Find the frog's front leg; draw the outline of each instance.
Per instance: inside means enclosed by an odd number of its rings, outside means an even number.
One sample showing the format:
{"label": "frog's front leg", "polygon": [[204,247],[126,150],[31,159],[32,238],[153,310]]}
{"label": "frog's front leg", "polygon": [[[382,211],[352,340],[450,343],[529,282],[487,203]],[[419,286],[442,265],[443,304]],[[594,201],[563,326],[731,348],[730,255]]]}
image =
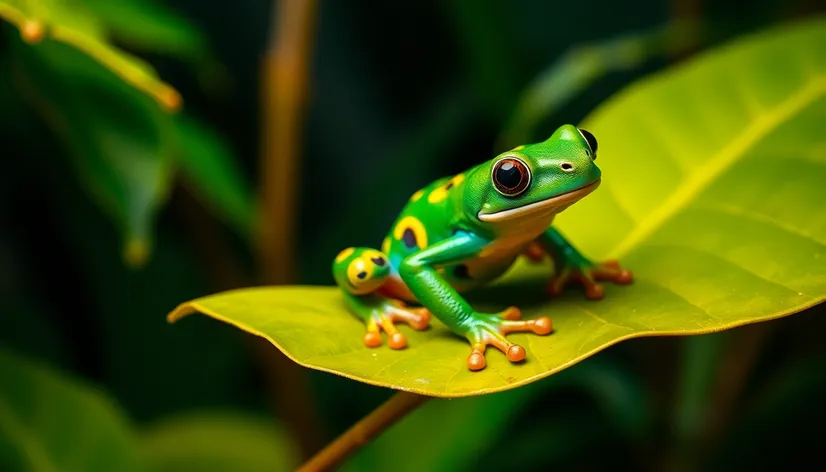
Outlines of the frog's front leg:
{"label": "frog's front leg", "polygon": [[384,330],[388,337],[388,345],[393,349],[401,349],[407,346],[406,337],[396,328],[395,323],[403,322],[418,330],[428,329],[431,314],[424,308],[409,307],[400,301],[384,297],[374,292],[386,281],[390,271],[388,259],[382,252],[367,248],[349,248],[340,252],[333,264],[333,275],[338,285],[342,288],[348,308],[366,324],[364,344],[369,347],[379,347],[383,342],[379,331]]}
{"label": "frog's front leg", "polygon": [[566,284],[572,281],[578,282],[584,286],[586,297],[595,300],[601,299],[604,295],[604,288],[597,282],[605,280],[621,285],[630,284],[633,280],[633,274],[628,270],[620,267],[618,261],[608,261],[600,263],[595,263],[586,258],[569,243],[555,228],[551,227],[542,234],[537,240],[552,257],[554,265],[554,274],[546,289],[551,296],[561,294]]}
{"label": "frog's front leg", "polygon": [[468,303],[442,276],[436,269],[438,266],[461,262],[479,253],[490,242],[482,238],[469,233],[459,232],[452,237],[439,242],[425,249],[408,256],[400,265],[399,272],[404,282],[420,303],[443,322],[455,333],[463,336],[471,343],[471,353],[467,359],[467,365],[470,370],[482,370],[486,365],[485,353],[487,345],[492,345],[505,353],[511,362],[520,362],[527,356],[524,348],[507,340],[504,335],[514,332],[532,332],[539,335],[549,334],[552,328],[551,321],[548,317],[526,320],[518,320],[521,316],[518,308],[510,307],[499,313],[481,313],[474,310]]}

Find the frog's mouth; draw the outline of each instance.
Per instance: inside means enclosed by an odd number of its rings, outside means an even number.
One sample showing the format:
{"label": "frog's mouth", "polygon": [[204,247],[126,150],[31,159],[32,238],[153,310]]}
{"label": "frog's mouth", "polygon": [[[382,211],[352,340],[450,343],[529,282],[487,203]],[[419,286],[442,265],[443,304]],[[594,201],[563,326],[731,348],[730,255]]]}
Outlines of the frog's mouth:
{"label": "frog's mouth", "polygon": [[484,213],[480,211],[478,214],[479,219],[486,222],[500,222],[539,212],[548,213],[556,213],[564,209],[593,191],[601,184],[601,179],[590,184],[567,193],[521,206],[492,213]]}

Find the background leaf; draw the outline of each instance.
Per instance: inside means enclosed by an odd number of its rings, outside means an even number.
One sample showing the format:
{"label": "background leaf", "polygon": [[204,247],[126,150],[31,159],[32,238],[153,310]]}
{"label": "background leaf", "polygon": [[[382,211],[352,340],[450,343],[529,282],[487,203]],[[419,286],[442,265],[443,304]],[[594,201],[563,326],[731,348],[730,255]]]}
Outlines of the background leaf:
{"label": "background leaf", "polygon": [[97,391],[32,362],[0,350],[0,469],[9,471],[28,470],[75,470],[108,472],[116,470],[126,472],[145,470],[130,428],[118,408],[104,395]]}
{"label": "background leaf", "polygon": [[167,5],[155,0],[120,0],[113,2],[106,0],[83,0],[93,15],[104,24],[112,36],[120,42],[149,51],[196,61],[206,59],[209,54],[206,39],[199,29],[187,19],[171,10]]}
{"label": "background leaf", "polygon": [[[161,203],[167,198],[171,182],[174,153],[171,117],[145,96],[132,89],[84,55],[60,43],[46,41],[31,47],[21,45],[21,62],[17,71],[20,76],[19,87],[43,119],[64,142],[72,158],[78,175],[97,202],[119,225],[124,238],[124,258],[132,265],[142,265],[150,252],[154,217]],[[61,64],[72,63],[72,73],[61,73]]]}
{"label": "background leaf", "polygon": [[[820,268],[826,249],[826,212],[817,197],[826,174],[826,145],[819,130],[826,111],[826,31],[823,18],[777,29],[732,44],[631,87],[596,112],[585,124],[601,139],[600,161],[606,178],[602,189],[562,215],[562,229],[592,257],[620,257],[638,276],[632,287],[608,287],[604,301],[592,304],[579,293],[546,303],[539,298],[542,268],[518,264],[497,290],[490,290],[473,300],[491,310],[518,302],[527,318],[548,313],[555,321],[555,333],[548,337],[515,334],[510,338],[526,347],[529,357],[524,365],[514,366],[492,351],[485,371],[470,373],[464,364],[470,348],[436,321],[429,332],[409,334],[409,347],[402,351],[365,348],[362,344],[363,325],[347,313],[336,288],[312,287],[256,288],[226,292],[185,303],[169,316],[171,321],[196,310],[268,339],[300,364],[370,383],[434,396],[453,397],[496,392],[520,386],[563,369],[621,340],[642,336],[702,334],[795,313],[825,300],[826,276]],[[781,183],[776,182],[777,167],[796,169]],[[770,82],[764,67],[771,67]]]}
{"label": "background leaf", "polygon": [[215,132],[191,117],[179,116],[175,122],[180,168],[187,182],[212,211],[225,220],[251,244],[254,219],[257,213],[255,201],[251,186],[245,179],[234,156],[225,143],[215,136]]}
{"label": "background leaf", "polygon": [[149,462],[149,470],[156,472],[221,472],[225,471],[242,472],[269,472],[294,470],[299,464],[295,452],[295,448],[286,434],[268,418],[232,411],[204,411],[182,414],[166,418],[146,428],[142,436],[142,450]]}
{"label": "background leaf", "polygon": [[[404,418],[368,445],[347,464],[349,470],[446,471],[495,468],[486,460],[485,451],[501,451],[504,444],[517,447],[526,452],[534,448],[533,454],[521,454],[527,461],[538,452],[548,461],[575,452],[575,443],[580,439],[569,429],[565,432],[566,415],[583,422],[584,417],[614,420],[617,430],[631,433],[632,438],[644,430],[647,413],[645,404],[648,399],[638,380],[615,365],[595,359],[590,359],[577,368],[564,371],[548,382],[534,383],[521,388],[489,395],[452,399],[432,399]],[[571,390],[579,397],[590,397],[593,407],[585,407],[587,412],[557,411],[554,393]],[[543,417],[539,431],[524,431],[525,417]],[[516,467],[519,459],[511,450],[503,461],[505,468]],[[415,437],[415,447],[399,447]],[[605,429],[604,424],[585,430]]]}
{"label": "background leaf", "polygon": [[67,2],[59,0],[39,0],[35,2],[27,0],[0,0],[0,15],[20,29],[21,37],[29,43],[38,43],[46,37],[71,46],[84,53],[112,71],[128,83],[142,91],[149,94],[169,109],[177,109],[180,105],[181,99],[177,91],[159,78],[153,68],[142,60],[113,46],[109,43],[107,26],[82,2]]}

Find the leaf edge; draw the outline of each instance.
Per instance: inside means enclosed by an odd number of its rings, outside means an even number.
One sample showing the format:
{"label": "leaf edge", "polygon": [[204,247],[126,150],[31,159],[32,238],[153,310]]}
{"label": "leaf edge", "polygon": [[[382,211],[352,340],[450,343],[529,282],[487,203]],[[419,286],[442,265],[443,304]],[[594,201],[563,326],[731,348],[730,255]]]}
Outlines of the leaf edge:
{"label": "leaf edge", "polygon": [[[661,331],[648,330],[631,333],[616,338],[598,347],[574,357],[569,361],[557,367],[521,380],[498,387],[489,387],[458,393],[439,393],[418,388],[386,383],[361,377],[334,369],[299,360],[270,336],[247,326],[242,322],[231,320],[202,305],[203,300],[245,290],[247,289],[234,289],[199,298],[180,304],[166,316],[170,325],[191,314],[199,313],[266,340],[274,346],[290,360],[303,367],[339,376],[370,385],[435,398],[464,398],[501,392],[524,386],[563,371],[615,345],[628,340],[649,337],[668,337],[693,336],[716,333],[748,325],[772,321],[796,314],[826,302],[826,296],[815,297],[797,305],[757,319],[739,320],[703,328],[683,330]],[[278,290],[289,290],[290,285],[276,287],[248,287],[254,289],[268,288]],[[291,286],[305,288],[336,288],[331,286]]]}

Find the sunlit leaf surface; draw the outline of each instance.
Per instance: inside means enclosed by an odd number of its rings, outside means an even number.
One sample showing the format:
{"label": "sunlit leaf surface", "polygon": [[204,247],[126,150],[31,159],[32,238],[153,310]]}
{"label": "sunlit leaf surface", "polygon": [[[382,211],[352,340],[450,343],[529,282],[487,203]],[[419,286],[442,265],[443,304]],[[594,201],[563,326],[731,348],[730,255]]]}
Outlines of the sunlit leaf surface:
{"label": "sunlit leaf surface", "polygon": [[593,258],[619,257],[637,276],[632,287],[607,286],[605,300],[593,303],[574,290],[561,299],[544,301],[538,289],[547,270],[520,263],[497,288],[486,291],[472,301],[521,305],[526,316],[549,315],[556,329],[551,336],[513,335],[509,337],[527,348],[527,362],[514,367],[497,351],[489,352],[487,369],[471,373],[464,364],[470,348],[465,340],[454,336],[437,320],[427,333],[404,329],[410,343],[406,350],[368,349],[362,345],[363,325],[346,311],[337,289],[330,287],[263,287],[226,292],[184,303],[169,316],[173,320],[198,311],[268,339],[299,364],[377,385],[442,397],[475,395],[513,388],[555,373],[622,340],[644,336],[683,335],[707,333],[792,314],[826,299],[826,208],[823,204],[826,158],[826,22],[822,19],[776,29],[724,46],[683,65],[633,85],[597,109],[583,125],[600,139],[599,163],[603,171],[603,186],[558,219],[563,232]]}
{"label": "sunlit leaf surface", "polygon": [[[181,97],[175,89],[161,80],[153,68],[138,58],[113,46],[109,40],[110,31],[101,18],[115,18],[110,7],[102,13],[108,14],[99,17],[92,8],[98,3],[85,4],[85,2],[57,0],[0,0],[0,17],[18,27],[22,38],[29,43],[38,43],[47,38],[72,46],[93,58],[133,86],[152,96],[167,108],[176,109],[181,105]],[[153,37],[156,43],[161,42],[168,45],[169,41],[161,35],[166,34],[166,30],[161,30]],[[192,42],[189,37],[181,33],[179,40]],[[145,32],[141,37],[144,44],[150,42]],[[124,31],[124,36],[135,37],[128,31]],[[115,23],[115,27],[123,23]],[[195,47],[187,44],[190,49]]]}
{"label": "sunlit leaf surface", "polygon": [[99,392],[35,363],[0,351],[0,471],[49,471],[80,470],[92,472],[128,472],[145,470],[135,440],[127,423],[118,408]]}

